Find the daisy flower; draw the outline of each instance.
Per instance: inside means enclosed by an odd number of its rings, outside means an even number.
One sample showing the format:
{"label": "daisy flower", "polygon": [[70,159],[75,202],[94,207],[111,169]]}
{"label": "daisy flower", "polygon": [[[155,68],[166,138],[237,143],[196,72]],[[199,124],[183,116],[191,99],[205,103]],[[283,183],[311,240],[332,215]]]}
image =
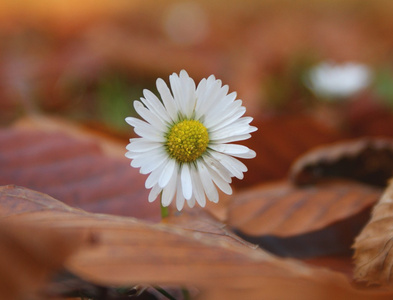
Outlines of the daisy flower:
{"label": "daisy flower", "polygon": [[144,97],[133,102],[135,110],[145,121],[132,117],[127,117],[126,122],[132,126],[139,138],[132,138],[126,148],[128,152],[124,155],[131,160],[131,167],[140,168],[140,173],[149,175],[146,180],[145,187],[151,189],[148,199],[151,203],[161,194],[162,207],[167,207],[175,198],[176,206],[179,211],[184,207],[185,202],[192,208],[196,202],[203,208],[206,203],[206,198],[211,201],[217,203],[219,199],[217,188],[230,195],[232,191],[230,184],[233,177],[241,179],[247,170],[246,166],[234,157],[245,158],[254,158],[257,154],[246,146],[229,143],[250,138],[250,133],[256,131],[256,127],[250,126],[251,117],[242,117],[246,110],[241,100],[235,100],[237,95],[235,92],[228,94],[228,86],[224,85],[212,75],[206,79],[202,79],[197,87],[186,71],[182,70],[179,75],[175,73],[169,76],[170,87],[160,78],[155,82],[162,101],[150,91],[145,89],[143,93]]}

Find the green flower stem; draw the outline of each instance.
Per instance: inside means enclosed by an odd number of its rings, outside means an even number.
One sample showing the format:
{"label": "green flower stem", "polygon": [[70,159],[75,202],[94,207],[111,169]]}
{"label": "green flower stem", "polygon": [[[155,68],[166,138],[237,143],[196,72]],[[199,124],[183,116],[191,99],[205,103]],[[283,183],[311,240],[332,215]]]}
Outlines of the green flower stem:
{"label": "green flower stem", "polygon": [[168,217],[169,215],[169,209],[168,207],[164,207],[161,203],[161,215],[162,219],[164,219]]}
{"label": "green flower stem", "polygon": [[162,204],[162,192],[161,192],[160,196],[161,200],[160,198],[161,214],[162,220],[168,217],[169,215],[169,207],[164,207]]}

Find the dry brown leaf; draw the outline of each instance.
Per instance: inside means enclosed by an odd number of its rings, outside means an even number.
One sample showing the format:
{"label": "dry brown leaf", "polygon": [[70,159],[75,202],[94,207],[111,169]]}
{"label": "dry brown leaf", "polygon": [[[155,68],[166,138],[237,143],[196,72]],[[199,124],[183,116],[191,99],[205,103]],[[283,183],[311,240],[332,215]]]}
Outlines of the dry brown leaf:
{"label": "dry brown leaf", "polygon": [[[0,129],[0,185],[14,184],[26,187],[46,193],[74,207],[78,207],[93,212],[103,212],[129,216],[158,221],[159,217],[159,202],[150,204],[146,201],[148,193],[144,186],[144,176],[139,174],[138,170],[130,167],[129,162],[124,156],[125,148],[118,146],[123,149],[122,156],[115,155],[115,150],[111,151],[112,155],[102,151],[100,147],[103,143],[98,141],[73,127],[60,122],[48,121],[41,117],[42,124],[56,130],[34,130],[37,125],[31,129]],[[64,124],[63,131],[59,131],[57,127]]]}
{"label": "dry brown leaf", "polygon": [[285,256],[304,257],[337,253],[348,253],[354,237],[357,235],[368,218],[369,214],[369,209],[377,200],[381,193],[379,189],[349,181],[335,181],[321,183],[313,186],[301,187],[294,186],[287,182],[261,185],[253,189],[235,195],[228,209],[228,224],[237,233],[245,239],[277,254]]}
{"label": "dry brown leaf", "polygon": [[348,181],[328,181],[309,187],[296,187],[287,182],[261,185],[250,190],[239,193],[234,196],[229,208],[228,224],[250,235],[274,235],[282,237],[301,234],[307,232],[318,230],[338,221],[343,220],[360,212],[376,202],[381,193],[380,189]]}
{"label": "dry brown leaf", "polygon": [[169,224],[176,228],[180,228],[184,230],[190,230],[190,232],[199,233],[212,237],[219,236],[221,240],[225,240],[230,244],[234,243],[234,244],[238,245],[239,243],[247,247],[254,249],[258,247],[254,244],[249,243],[233,233],[227,226],[227,225],[220,221],[213,215],[209,212],[203,208],[198,207],[190,208],[186,207],[181,213],[177,212],[171,212],[169,216],[161,222],[164,224]]}
{"label": "dry brown leaf", "polygon": [[306,262],[307,264],[319,267],[327,267],[332,270],[345,274],[351,279],[353,278],[353,266],[354,268],[353,262],[351,257],[347,255],[331,255],[329,256],[323,256],[304,259],[302,261]]}
{"label": "dry brown leaf", "polygon": [[40,224],[35,224],[20,222],[11,222],[2,220],[0,223],[0,299],[44,299],[44,295],[38,296],[40,288],[43,288],[49,277],[62,268],[65,261],[73,252],[77,251],[79,245],[84,237],[84,230],[67,230],[67,231],[44,227]]}
{"label": "dry brown leaf", "polygon": [[389,185],[380,199],[373,209],[371,219],[356,239],[354,245],[355,252],[354,257],[356,267],[355,270],[355,278],[360,281],[364,281],[370,284],[384,285],[392,287],[393,285],[392,269],[393,265],[393,236],[392,232],[393,224],[393,180],[391,180]]}
{"label": "dry brown leaf", "polygon": [[[71,208],[46,195],[22,188],[2,187],[0,191],[0,218],[7,221],[17,221],[22,220],[36,224],[51,226],[59,230],[88,230],[89,233],[82,248],[66,262],[66,267],[77,275],[92,282],[107,285],[129,285],[135,283],[141,283],[196,286],[201,289],[201,299],[237,299],[241,296],[248,299],[324,299],[366,299],[388,299],[392,295],[378,291],[361,291],[351,286],[345,275],[325,269],[312,267],[291,259],[280,259],[261,250],[246,247],[241,243],[228,243],[226,235],[223,239],[219,233],[213,237],[199,231],[185,230],[167,225],[150,224],[131,218],[89,213]],[[10,203],[17,203],[13,210],[9,208]]]}
{"label": "dry brown leaf", "polygon": [[322,144],[330,143],[337,140],[341,137],[338,133],[313,119],[305,116],[280,116],[253,121],[253,125],[260,129],[251,138],[243,143],[257,152],[257,157],[251,161],[245,162],[249,170],[245,175],[245,180],[239,181],[235,180],[233,184],[237,187],[244,187],[266,181],[271,181],[285,178],[293,161],[300,155],[306,151]]}
{"label": "dry brown leaf", "polygon": [[294,183],[299,185],[312,184],[324,178],[348,178],[370,184],[381,186],[385,186],[387,181],[393,174],[393,140],[380,138],[363,138],[358,140],[344,141],[319,147],[308,152],[296,160],[291,169],[291,178]]}

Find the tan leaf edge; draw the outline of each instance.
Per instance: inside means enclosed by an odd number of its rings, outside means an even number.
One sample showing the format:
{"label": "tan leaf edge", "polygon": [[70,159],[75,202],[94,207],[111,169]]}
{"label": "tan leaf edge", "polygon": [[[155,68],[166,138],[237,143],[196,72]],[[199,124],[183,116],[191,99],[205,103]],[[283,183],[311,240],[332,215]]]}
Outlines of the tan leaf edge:
{"label": "tan leaf edge", "polygon": [[370,220],[356,239],[353,247],[355,250],[354,256],[355,268],[354,278],[360,281],[364,281],[370,285],[374,284],[393,287],[393,276],[392,272],[393,264],[393,179],[391,179],[387,188],[376,205],[374,206]]}
{"label": "tan leaf edge", "polygon": [[[233,296],[241,293],[245,296],[254,298],[264,295],[266,299],[294,299],[298,297],[305,299],[330,299],[334,295],[335,299],[388,299],[393,295],[378,291],[365,291],[356,289],[343,274],[326,269],[313,267],[295,260],[278,258],[260,249],[254,249],[241,243],[230,243],[219,235],[212,236],[207,233],[185,230],[162,224],[152,224],[131,218],[89,213],[69,207],[46,195],[20,187],[6,186],[0,188],[0,217],[4,222],[19,221],[53,227],[60,231],[79,230],[88,232],[80,247],[64,264],[71,272],[91,282],[106,285],[128,285],[138,283],[142,284],[191,285],[200,288],[204,299],[213,299],[229,290],[233,290]],[[14,205],[14,209],[9,208],[10,201]],[[238,299],[231,297],[225,299]]]}

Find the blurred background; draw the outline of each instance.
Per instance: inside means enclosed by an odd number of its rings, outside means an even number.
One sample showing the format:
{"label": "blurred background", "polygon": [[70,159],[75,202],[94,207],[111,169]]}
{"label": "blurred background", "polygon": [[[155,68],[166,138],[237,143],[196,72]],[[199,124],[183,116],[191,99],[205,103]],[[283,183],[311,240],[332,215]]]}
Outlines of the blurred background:
{"label": "blurred background", "polygon": [[[307,114],[322,120],[326,124],[365,134],[386,134],[386,124],[393,125],[391,115],[393,104],[393,1],[325,0],[312,1],[308,0],[213,0],[192,1],[144,0],[78,0],[1,0],[0,6],[0,121],[2,126],[8,125],[27,113],[39,113],[60,116],[87,126],[108,132],[119,137],[129,136],[130,129],[123,119],[133,114],[132,101],[142,96],[142,90],[146,88],[156,92],[155,81],[158,76],[167,82],[170,74],[184,69],[197,81],[212,74],[230,86],[230,91],[236,91],[248,109],[247,114],[259,118],[280,114]],[[375,122],[375,126],[367,126],[368,132],[359,129],[365,121]]]}

